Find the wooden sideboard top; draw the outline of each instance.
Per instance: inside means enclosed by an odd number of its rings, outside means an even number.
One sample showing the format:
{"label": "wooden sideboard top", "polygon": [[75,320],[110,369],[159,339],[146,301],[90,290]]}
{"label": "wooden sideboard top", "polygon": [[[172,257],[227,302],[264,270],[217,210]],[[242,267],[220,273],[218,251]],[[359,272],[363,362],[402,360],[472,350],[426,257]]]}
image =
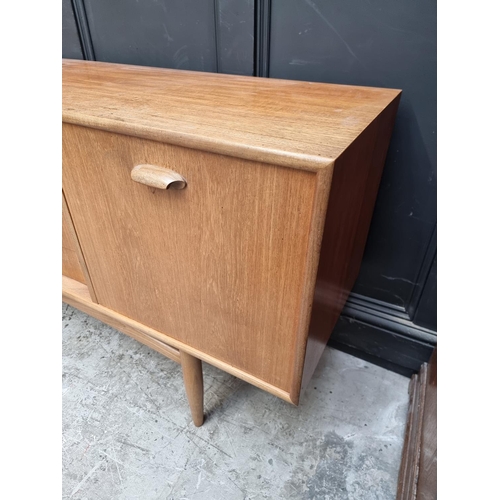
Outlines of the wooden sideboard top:
{"label": "wooden sideboard top", "polygon": [[63,122],[85,126],[251,160],[315,171],[331,164],[388,105],[400,95],[400,90],[260,78],[72,60],[65,59],[63,63]]}

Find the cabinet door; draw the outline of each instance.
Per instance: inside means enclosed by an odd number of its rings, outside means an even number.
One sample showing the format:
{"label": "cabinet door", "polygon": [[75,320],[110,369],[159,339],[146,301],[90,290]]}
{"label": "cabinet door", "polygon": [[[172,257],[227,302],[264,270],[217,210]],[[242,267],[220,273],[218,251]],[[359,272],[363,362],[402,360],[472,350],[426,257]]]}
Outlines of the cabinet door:
{"label": "cabinet door", "polygon": [[73,230],[71,225],[72,223],[68,216],[65,204],[64,195],[62,201],[62,274],[81,283],[85,284],[85,277],[81,266],[79,260],[72,232]]}
{"label": "cabinet door", "polygon": [[[99,303],[251,374],[282,390],[290,391],[295,363],[303,355],[297,338],[305,342],[304,332],[299,332],[301,308],[304,293],[309,236],[317,176],[310,172],[258,163],[72,125],[63,124],[63,184],[69,207]],[[138,164],[150,164],[174,170],[187,180],[187,188],[180,190],[154,189],[131,180],[131,170]]]}

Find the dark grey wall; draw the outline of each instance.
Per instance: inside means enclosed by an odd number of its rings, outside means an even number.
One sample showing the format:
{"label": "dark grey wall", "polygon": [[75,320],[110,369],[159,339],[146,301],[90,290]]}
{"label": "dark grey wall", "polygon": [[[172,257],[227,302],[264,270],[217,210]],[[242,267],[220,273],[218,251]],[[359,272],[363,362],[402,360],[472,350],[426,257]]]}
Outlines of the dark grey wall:
{"label": "dark grey wall", "polygon": [[[375,2],[360,0],[272,0],[270,7],[269,51],[266,55],[269,77],[384,87],[401,88],[403,92],[394,132],[385,167],[361,270],[352,294],[344,311],[352,326],[348,329],[342,321],[334,331],[331,344],[340,344],[380,357],[381,349],[409,338],[420,341],[423,354],[414,361],[402,362],[407,368],[416,369],[421,359],[431,354],[430,346],[435,343],[436,316],[436,0],[379,0]],[[402,359],[406,353],[398,352]]]}
{"label": "dark grey wall", "polygon": [[253,75],[254,29],[254,10],[253,1],[241,0],[189,0],[119,0],[63,0],[63,57],[70,58],[80,50],[78,37],[71,38],[67,33],[71,22],[76,26],[75,20],[69,20],[69,13],[74,11],[82,33],[82,41],[87,58],[102,61],[203,71],[248,75]]}
{"label": "dark grey wall", "polygon": [[83,59],[83,54],[80,42],[80,39],[71,1],[69,0],[63,0],[62,5],[62,55],[64,58],[79,59]]}
{"label": "dark grey wall", "polygon": [[331,338],[332,345],[406,373],[415,370],[427,359],[436,339],[436,0],[379,0],[375,2],[364,0],[201,0],[63,0],[63,57],[80,58],[184,69],[347,84],[400,88],[403,93],[360,274],[342,317]]}

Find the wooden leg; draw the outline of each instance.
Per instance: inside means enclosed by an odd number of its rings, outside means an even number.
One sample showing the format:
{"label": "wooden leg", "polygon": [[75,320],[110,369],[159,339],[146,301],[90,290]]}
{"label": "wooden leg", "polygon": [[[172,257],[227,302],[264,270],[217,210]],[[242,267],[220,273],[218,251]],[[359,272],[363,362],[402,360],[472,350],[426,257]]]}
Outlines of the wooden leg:
{"label": "wooden leg", "polygon": [[198,427],[202,425],[204,420],[203,409],[203,385],[202,362],[198,359],[185,352],[180,351],[180,359],[183,372],[184,383],[187,396],[190,407],[194,425]]}

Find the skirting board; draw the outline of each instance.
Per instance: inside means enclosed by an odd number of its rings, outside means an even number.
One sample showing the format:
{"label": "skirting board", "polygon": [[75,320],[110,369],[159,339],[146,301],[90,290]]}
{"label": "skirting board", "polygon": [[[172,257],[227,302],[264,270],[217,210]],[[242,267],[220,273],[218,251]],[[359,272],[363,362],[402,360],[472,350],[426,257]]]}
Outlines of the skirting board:
{"label": "skirting board", "polygon": [[[329,346],[348,353],[385,368],[409,377],[418,371],[421,365],[429,360],[435,346],[432,337],[427,340],[413,337],[411,329],[405,334],[389,329],[390,325],[383,327],[350,317],[342,314],[328,342]],[[394,323],[398,322],[398,318],[394,317]]]}

